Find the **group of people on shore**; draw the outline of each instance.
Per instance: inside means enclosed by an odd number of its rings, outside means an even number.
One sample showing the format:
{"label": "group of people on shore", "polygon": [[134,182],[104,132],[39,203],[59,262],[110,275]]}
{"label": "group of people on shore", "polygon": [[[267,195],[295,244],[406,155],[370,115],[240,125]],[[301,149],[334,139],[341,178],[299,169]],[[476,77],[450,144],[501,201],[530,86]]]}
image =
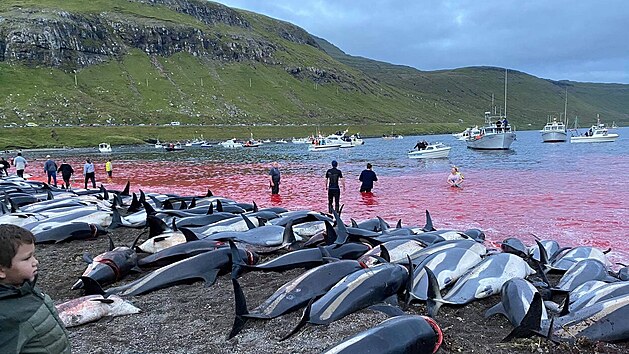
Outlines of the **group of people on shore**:
{"label": "group of people on shore", "polygon": [[[50,155],[47,155],[43,167],[44,172],[47,178],[47,183],[56,187],[58,186],[57,179],[57,174],[60,173],[63,181],[61,188],[70,189],[72,177],[75,173],[73,167],[64,158],[61,165],[58,166],[56,162],[52,159]],[[16,169],[16,175],[24,179],[24,171],[28,165],[27,160],[23,157],[21,152],[18,152],[15,158],[11,159],[11,162],[8,161],[3,157],[0,158],[0,176],[9,176],[9,170],[12,162]],[[90,158],[87,158],[83,166],[84,184],[84,188],[88,189],[88,182],[91,182],[91,187],[96,189],[95,168]],[[113,175],[113,167],[112,160],[110,158],[105,164],[105,171],[110,179]]]}

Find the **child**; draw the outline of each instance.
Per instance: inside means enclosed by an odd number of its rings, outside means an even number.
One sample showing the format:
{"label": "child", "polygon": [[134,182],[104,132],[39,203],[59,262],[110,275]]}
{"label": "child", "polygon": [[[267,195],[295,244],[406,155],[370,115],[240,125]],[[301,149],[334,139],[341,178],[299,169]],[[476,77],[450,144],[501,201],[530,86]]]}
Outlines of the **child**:
{"label": "child", "polygon": [[451,168],[451,172],[447,179],[447,181],[451,187],[456,187],[461,188],[462,182],[463,184],[464,179],[463,175],[460,173],[458,167],[454,166]]}
{"label": "child", "polygon": [[0,353],[71,353],[71,347],[66,332],[54,306],[52,299],[35,286],[38,262],[34,256],[35,247],[34,243],[35,239],[31,232],[18,226],[2,224],[0,228]]}

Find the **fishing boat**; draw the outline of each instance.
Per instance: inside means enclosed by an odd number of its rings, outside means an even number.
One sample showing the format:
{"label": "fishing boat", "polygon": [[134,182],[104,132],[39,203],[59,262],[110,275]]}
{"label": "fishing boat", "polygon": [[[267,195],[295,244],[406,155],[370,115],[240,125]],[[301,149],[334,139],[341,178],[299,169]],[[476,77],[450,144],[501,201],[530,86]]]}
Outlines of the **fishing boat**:
{"label": "fishing boat", "polygon": [[[542,138],[543,142],[566,142],[568,138],[567,126],[563,121],[559,120],[559,121],[554,117],[551,119],[549,116],[548,122],[541,131]],[[564,109],[564,119],[567,119],[567,88],[566,91]]]}
{"label": "fishing boat", "polygon": [[616,133],[609,133],[608,128],[604,124],[600,122],[600,118],[597,118],[597,124],[590,127],[591,128],[582,135],[571,136],[570,141],[572,143],[587,143],[610,142],[614,142],[620,135]]}
{"label": "fishing boat", "polygon": [[164,150],[167,151],[171,152],[178,151],[183,151],[184,149],[185,148],[181,145],[182,144],[178,142],[176,143],[171,143],[164,145]]}
{"label": "fishing boat", "polygon": [[100,143],[98,147],[99,151],[99,152],[104,153],[110,153],[112,152],[112,148],[111,148],[110,144],[106,143]]}
{"label": "fishing boat", "polygon": [[243,147],[243,144],[239,142],[238,142],[234,139],[230,139],[228,140],[218,144],[222,146],[222,147],[229,148],[239,148]]}
{"label": "fishing boat", "polygon": [[459,140],[463,141],[467,140],[470,136],[474,136],[480,134],[480,131],[477,125],[476,127],[471,127],[464,130],[463,132],[453,134],[451,135]]}
{"label": "fishing boat", "polygon": [[327,143],[335,144],[339,144],[341,148],[349,148],[365,144],[359,134],[354,134],[350,136],[347,135],[348,130],[347,129],[344,131],[338,131],[335,133],[327,136],[325,139]]}
{"label": "fishing boat", "polygon": [[438,142],[433,143],[429,143],[426,147],[419,150],[408,151],[408,157],[412,159],[426,159],[447,158],[452,147],[446,146],[445,144]]}
{"label": "fishing boat", "polygon": [[[496,115],[494,106],[494,114],[491,112],[485,112],[485,125],[480,128],[480,132],[475,135],[471,135],[465,140],[468,148],[480,150],[508,150],[516,138],[516,134],[507,120],[507,71],[505,68],[505,92],[504,115]],[[492,96],[492,107],[493,105],[493,94]]]}

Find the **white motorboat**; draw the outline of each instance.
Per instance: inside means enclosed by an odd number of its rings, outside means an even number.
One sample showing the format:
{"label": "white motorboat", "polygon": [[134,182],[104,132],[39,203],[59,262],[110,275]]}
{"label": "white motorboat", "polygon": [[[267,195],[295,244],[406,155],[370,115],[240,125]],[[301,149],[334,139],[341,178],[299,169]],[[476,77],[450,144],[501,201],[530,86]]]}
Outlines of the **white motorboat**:
{"label": "white motorboat", "polygon": [[291,141],[292,141],[293,144],[306,144],[311,142],[309,138],[295,138],[293,137]]}
{"label": "white motorboat", "polygon": [[287,144],[288,142],[286,140],[282,139],[278,140],[277,139],[276,143],[281,144]]}
{"label": "white motorboat", "polygon": [[200,147],[203,148],[209,148],[214,146],[212,144],[208,142],[205,142],[201,144]]}
{"label": "white motorboat", "polygon": [[553,121],[549,121],[544,127],[541,131],[543,142],[567,142],[567,129],[566,125],[562,122],[555,119]]}
{"label": "white motorboat", "polygon": [[389,135],[383,134],[382,139],[386,140],[403,139],[403,136],[398,134],[393,135],[395,134]]}
{"label": "white motorboat", "polygon": [[223,147],[228,148],[239,148],[243,147],[243,144],[239,142],[238,142],[234,139],[230,139],[226,141],[219,144],[220,145]]}
{"label": "white motorboat", "polygon": [[474,136],[480,134],[480,131],[477,125],[476,127],[471,127],[464,130],[463,132],[459,133],[452,134],[452,136],[462,141],[467,140],[470,136]]}
{"label": "white motorboat", "polygon": [[242,144],[242,147],[249,147],[247,148],[254,147],[258,147],[262,145],[263,145],[263,143],[259,141],[253,140],[249,140]]}
{"label": "white motorboat", "polygon": [[412,159],[428,159],[443,158],[447,158],[451,149],[452,148],[442,143],[437,142],[435,143],[429,143],[425,148],[418,150],[408,151],[408,157]]}
{"label": "white motorboat", "polygon": [[99,152],[104,153],[110,153],[112,152],[112,148],[111,148],[110,144],[106,143],[100,143],[98,147],[99,151]]}
{"label": "white motorboat", "polygon": [[162,149],[164,147],[162,143],[161,143],[158,138],[156,142],[154,145],[154,147],[158,149]]}
{"label": "white motorboat", "polygon": [[569,139],[571,143],[585,143],[592,142],[590,143],[605,142],[614,142],[620,135],[615,133],[610,133],[604,124],[599,121],[597,124],[592,126],[584,135],[577,136],[573,136]]}
{"label": "white motorboat", "polygon": [[184,147],[182,147],[181,143],[177,142],[178,143],[171,143],[163,145],[165,151],[173,152],[174,151],[183,151],[184,149]]}
{"label": "white motorboat", "polygon": [[[493,114],[490,112],[485,112],[485,125],[479,129],[479,133],[475,135],[471,135],[465,140],[468,148],[480,150],[506,150],[510,149],[511,144],[515,141],[516,137],[514,130],[507,120],[507,70],[505,70],[505,93],[504,114],[498,115]],[[495,113],[495,108],[493,104],[493,94],[492,96],[492,107]]]}
{"label": "white motorboat", "polygon": [[338,150],[341,146],[340,144],[327,141],[327,139],[318,139],[308,146],[308,151],[325,151]]}
{"label": "white motorboat", "polygon": [[206,140],[195,138],[194,140],[186,142],[185,145],[187,147],[200,147],[207,142],[204,141]]}
{"label": "white motorboat", "polygon": [[348,130],[347,129],[343,132],[339,131],[326,137],[325,139],[327,143],[339,144],[341,148],[349,148],[364,144],[364,142],[358,133],[350,136],[347,135]]}

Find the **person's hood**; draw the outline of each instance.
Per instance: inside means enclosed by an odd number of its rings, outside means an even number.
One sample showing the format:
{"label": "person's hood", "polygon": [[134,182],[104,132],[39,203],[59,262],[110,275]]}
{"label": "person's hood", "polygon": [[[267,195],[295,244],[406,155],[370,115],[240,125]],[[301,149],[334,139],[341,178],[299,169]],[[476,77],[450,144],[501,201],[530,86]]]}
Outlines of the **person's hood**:
{"label": "person's hood", "polygon": [[22,284],[22,286],[18,287],[12,285],[0,284],[0,300],[15,297],[19,297],[32,292],[35,285],[36,279],[33,282],[27,281]]}

